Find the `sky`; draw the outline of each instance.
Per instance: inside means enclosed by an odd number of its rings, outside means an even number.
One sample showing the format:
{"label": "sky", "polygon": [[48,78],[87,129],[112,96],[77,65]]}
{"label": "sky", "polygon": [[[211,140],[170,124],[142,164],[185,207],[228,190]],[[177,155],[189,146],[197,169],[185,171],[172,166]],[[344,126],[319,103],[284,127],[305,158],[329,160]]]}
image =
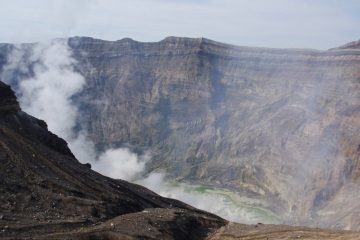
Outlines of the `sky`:
{"label": "sky", "polygon": [[191,37],[204,37],[217,41],[236,45],[283,48],[310,48],[324,50],[360,39],[360,0],[30,0],[0,0],[1,9],[0,20],[0,43],[9,43],[36,42],[56,38],[64,38],[76,36],[87,36],[107,40],[117,40],[128,37],[141,42],[157,42],[168,36]]}

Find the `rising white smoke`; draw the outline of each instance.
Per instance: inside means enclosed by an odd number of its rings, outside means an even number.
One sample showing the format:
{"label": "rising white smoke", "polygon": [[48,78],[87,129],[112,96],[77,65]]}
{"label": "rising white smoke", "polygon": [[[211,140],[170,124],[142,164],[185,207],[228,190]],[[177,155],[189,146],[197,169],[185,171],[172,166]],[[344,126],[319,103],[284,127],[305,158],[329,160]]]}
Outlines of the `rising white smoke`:
{"label": "rising white smoke", "polygon": [[[33,71],[33,77],[27,78],[19,82],[19,100],[23,110],[39,118],[46,120],[50,130],[67,140],[71,140],[75,137],[73,134],[73,129],[76,123],[77,109],[71,102],[71,97],[82,89],[85,82],[82,76],[74,71],[75,60],[71,56],[69,49],[65,47],[66,42],[58,40],[35,45],[28,60],[27,64],[34,64]],[[16,49],[16,56],[21,56],[22,49]],[[21,59],[10,58],[12,61]],[[17,66],[13,63],[10,63],[11,66]],[[29,73],[30,70],[25,70]]]}
{"label": "rising white smoke", "polygon": [[96,169],[101,173],[108,176],[113,178],[117,178],[117,176],[123,176],[120,178],[127,180],[133,180],[134,175],[144,170],[145,164],[150,158],[149,154],[146,154],[140,157],[127,149],[109,149],[100,155],[97,162],[95,162],[94,167]]}
{"label": "rising white smoke", "polygon": [[[56,40],[37,44],[30,48],[26,45],[16,46],[8,58],[8,62],[3,71],[2,80],[13,86],[15,81],[17,81],[18,89],[16,89],[19,101],[23,110],[28,113],[46,121],[50,130],[67,141],[70,148],[79,161],[84,163],[90,162],[95,170],[105,175],[115,178],[120,178],[126,180],[132,180],[134,176],[144,170],[145,162],[149,159],[148,155],[140,157],[126,149],[110,149],[102,153],[96,153],[94,149],[94,144],[87,139],[87,131],[74,132],[74,128],[76,124],[78,110],[70,98],[83,89],[85,82],[85,78],[75,69],[77,62],[73,57],[66,40]],[[16,75],[28,76],[20,79],[16,79]],[[33,66],[31,70],[28,66]]]}

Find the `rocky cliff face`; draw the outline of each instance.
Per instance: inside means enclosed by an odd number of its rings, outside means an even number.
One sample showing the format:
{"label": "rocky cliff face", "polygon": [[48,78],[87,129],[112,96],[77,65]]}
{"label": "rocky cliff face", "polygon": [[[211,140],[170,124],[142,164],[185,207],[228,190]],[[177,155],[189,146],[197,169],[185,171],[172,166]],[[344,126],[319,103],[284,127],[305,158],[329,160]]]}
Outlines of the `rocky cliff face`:
{"label": "rocky cliff face", "polygon": [[169,37],[157,43],[141,43],[128,39],[112,42],[86,38],[71,38],[69,44],[80,63],[79,70],[86,79],[86,86],[74,99],[81,111],[79,121],[81,127],[87,130],[98,149],[105,149],[111,146],[126,146],[139,153],[150,148],[154,159],[147,165],[148,171],[166,170],[173,179],[232,188],[262,197],[274,205],[274,211],[283,215],[288,223],[359,229],[360,220],[358,194],[360,179],[359,147],[360,119],[359,97],[360,79],[360,48],[355,44],[327,51],[296,49],[276,49],[241,47],[224,44],[201,38],[195,39]]}
{"label": "rocky cliff face", "polygon": [[16,113],[21,110],[20,109],[19,103],[15,97],[14,93],[11,89],[11,87],[7,85],[2,82],[0,82],[0,105],[1,107],[0,112],[4,115],[15,113]]}
{"label": "rocky cliff face", "polygon": [[65,141],[47,131],[45,122],[30,116],[21,111],[13,91],[7,86],[0,82],[0,224],[0,239],[7,239],[84,239],[191,239],[198,239],[205,238],[207,234],[224,225],[226,221],[214,215],[201,211],[175,200],[163,198],[140,186],[123,181],[105,177],[93,171],[87,166],[80,163],[74,158]]}

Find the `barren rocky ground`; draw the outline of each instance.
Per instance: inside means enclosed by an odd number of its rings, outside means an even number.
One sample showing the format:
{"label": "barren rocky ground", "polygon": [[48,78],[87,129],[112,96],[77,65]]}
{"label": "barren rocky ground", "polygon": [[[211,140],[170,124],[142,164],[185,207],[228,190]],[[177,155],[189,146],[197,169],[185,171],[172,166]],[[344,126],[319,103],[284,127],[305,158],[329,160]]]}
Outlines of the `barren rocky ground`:
{"label": "barren rocky ground", "polygon": [[227,240],[242,239],[247,240],[264,239],[268,240],[273,239],[336,239],[338,240],[343,239],[360,239],[360,233],[356,232],[343,231],[337,230],[314,229],[302,227],[293,227],[282,225],[269,225],[261,224],[251,225],[247,225],[232,223],[230,223],[225,226],[221,228],[213,234],[206,239],[211,240]]}

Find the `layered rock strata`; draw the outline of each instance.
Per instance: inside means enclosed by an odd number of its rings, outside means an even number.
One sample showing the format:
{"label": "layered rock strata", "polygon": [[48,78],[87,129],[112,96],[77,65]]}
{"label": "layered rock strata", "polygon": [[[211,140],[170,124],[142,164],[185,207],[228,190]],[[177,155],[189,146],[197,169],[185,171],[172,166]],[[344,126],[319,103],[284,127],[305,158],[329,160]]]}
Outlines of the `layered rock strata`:
{"label": "layered rock strata", "polygon": [[115,42],[86,38],[71,38],[68,43],[79,63],[79,72],[87,79],[83,91],[74,98],[80,110],[79,122],[82,128],[88,131],[97,148],[101,150],[116,146],[128,147],[139,153],[151,149],[154,158],[147,166],[148,172],[165,171],[175,180],[226,187],[262,198],[273,206],[273,210],[284,217],[287,223],[359,229],[359,200],[360,164],[358,160],[360,152],[360,110],[359,105],[360,51],[356,42],[333,50],[321,51],[306,49],[277,49],[241,47],[220,43],[202,38],[196,39],[169,37],[157,43],[142,43],[129,39],[123,39]]}

